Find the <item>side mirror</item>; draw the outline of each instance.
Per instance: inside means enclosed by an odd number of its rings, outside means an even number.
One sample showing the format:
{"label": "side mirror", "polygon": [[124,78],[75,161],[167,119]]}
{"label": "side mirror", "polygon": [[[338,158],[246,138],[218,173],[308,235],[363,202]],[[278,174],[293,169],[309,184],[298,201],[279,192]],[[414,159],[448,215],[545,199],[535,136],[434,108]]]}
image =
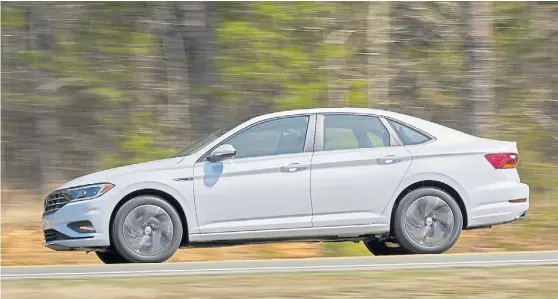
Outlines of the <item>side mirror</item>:
{"label": "side mirror", "polygon": [[228,144],[222,144],[210,153],[210,154],[207,158],[207,160],[211,162],[215,162],[223,160],[229,158],[234,157],[236,153],[236,150],[232,145]]}

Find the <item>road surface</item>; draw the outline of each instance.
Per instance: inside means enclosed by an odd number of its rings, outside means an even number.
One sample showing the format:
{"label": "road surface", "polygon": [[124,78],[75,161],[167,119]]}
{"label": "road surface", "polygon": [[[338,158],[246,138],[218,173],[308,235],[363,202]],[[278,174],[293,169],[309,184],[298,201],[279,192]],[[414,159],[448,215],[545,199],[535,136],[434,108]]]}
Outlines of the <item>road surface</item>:
{"label": "road surface", "polygon": [[97,265],[54,266],[1,267],[1,280],[50,279],[82,279],[128,277],[180,276],[203,275],[244,274],[311,272],[384,271],[411,269],[437,269],[467,267],[539,266],[546,265],[558,265],[558,251],[547,251],[545,252],[527,252],[476,254],[413,255],[409,256],[329,258],[263,260],[249,261],[200,262],[182,263],[145,264]]}

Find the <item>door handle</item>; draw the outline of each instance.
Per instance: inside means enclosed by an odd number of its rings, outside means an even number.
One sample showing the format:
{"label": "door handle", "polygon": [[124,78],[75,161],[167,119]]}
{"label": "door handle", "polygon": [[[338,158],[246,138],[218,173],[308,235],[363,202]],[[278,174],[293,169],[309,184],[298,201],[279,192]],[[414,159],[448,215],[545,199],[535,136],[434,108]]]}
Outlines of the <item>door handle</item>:
{"label": "door handle", "polygon": [[398,158],[394,155],[388,155],[383,158],[378,158],[377,161],[379,165],[385,165],[394,164],[403,160],[402,158]]}
{"label": "door handle", "polygon": [[281,172],[288,172],[286,173],[301,171],[306,169],[307,167],[307,166],[299,164],[300,163],[292,163],[282,167],[280,169]]}

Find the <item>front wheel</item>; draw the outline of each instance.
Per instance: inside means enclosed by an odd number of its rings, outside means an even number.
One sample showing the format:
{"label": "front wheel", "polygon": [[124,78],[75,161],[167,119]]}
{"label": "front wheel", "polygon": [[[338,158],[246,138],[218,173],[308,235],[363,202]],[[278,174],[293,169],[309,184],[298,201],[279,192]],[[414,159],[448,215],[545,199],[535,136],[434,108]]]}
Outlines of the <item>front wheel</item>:
{"label": "front wheel", "polygon": [[414,253],[423,254],[431,254],[442,253],[450,249],[457,241],[461,233],[463,224],[463,217],[459,206],[455,199],[445,192],[439,189],[429,187],[414,190],[407,194],[401,201],[397,208],[393,222],[394,234],[398,243],[407,250]]}
{"label": "front wheel", "polygon": [[126,260],[136,263],[158,263],[163,262],[170,258],[177,250],[180,244],[183,233],[183,229],[180,217],[174,207],[164,200],[158,197],[152,196],[138,196],[125,203],[118,211],[114,220],[111,231],[115,250]]}

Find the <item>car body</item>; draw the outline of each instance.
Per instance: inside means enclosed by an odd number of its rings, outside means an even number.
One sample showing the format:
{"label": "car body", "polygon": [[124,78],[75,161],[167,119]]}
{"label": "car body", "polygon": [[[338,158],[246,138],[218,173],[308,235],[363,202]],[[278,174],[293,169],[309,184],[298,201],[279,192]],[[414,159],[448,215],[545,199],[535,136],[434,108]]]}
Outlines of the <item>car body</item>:
{"label": "car body", "polygon": [[[222,130],[205,138],[174,157],[102,171],[81,177],[64,184],[46,198],[42,226],[47,241],[44,246],[57,250],[92,250],[100,252],[113,250],[114,234],[120,234],[120,230],[111,230],[120,208],[135,197],[152,196],[169,203],[174,211],[180,218],[181,226],[179,246],[210,246],[296,240],[381,240],[393,240],[394,217],[402,199],[416,189],[444,192],[438,197],[430,197],[437,207],[440,198],[450,198],[442,209],[450,219],[452,228],[442,227],[440,235],[455,228],[457,236],[464,229],[471,229],[509,222],[525,216],[529,207],[529,186],[521,182],[517,170],[518,152],[516,143],[480,138],[421,119],[389,111],[355,108],[323,108],[277,112],[255,117],[229,130]],[[445,252],[456,240],[438,249],[431,252]],[[82,187],[94,186],[90,199]],[[432,225],[432,219],[424,218],[421,225]],[[424,202],[418,209],[425,213],[428,203]],[[411,252],[426,253],[431,251],[414,248]],[[408,212],[406,220],[410,221],[412,212]]]}

